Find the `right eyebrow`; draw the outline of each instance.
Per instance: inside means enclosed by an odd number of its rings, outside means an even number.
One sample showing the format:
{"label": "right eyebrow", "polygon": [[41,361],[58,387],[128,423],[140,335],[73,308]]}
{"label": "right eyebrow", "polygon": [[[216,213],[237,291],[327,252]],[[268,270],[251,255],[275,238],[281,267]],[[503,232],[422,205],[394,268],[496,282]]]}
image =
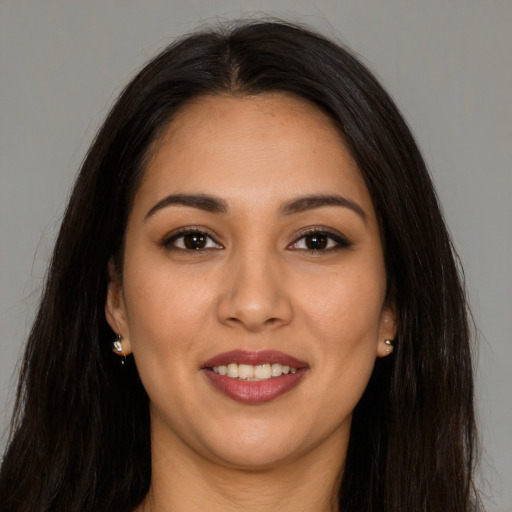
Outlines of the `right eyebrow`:
{"label": "right eyebrow", "polygon": [[222,199],[215,196],[204,194],[171,194],[157,202],[145,215],[145,220],[146,220],[164,208],[172,206],[184,206],[194,208],[213,213],[227,213],[228,209],[227,203]]}

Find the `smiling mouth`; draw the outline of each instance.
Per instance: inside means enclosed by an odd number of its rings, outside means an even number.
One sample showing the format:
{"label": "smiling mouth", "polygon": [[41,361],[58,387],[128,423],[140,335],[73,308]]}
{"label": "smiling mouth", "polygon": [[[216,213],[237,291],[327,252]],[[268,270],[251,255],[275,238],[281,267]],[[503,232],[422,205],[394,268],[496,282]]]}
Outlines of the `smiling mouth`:
{"label": "smiling mouth", "polygon": [[296,373],[297,368],[291,367],[287,365],[283,365],[278,363],[265,363],[256,365],[244,364],[230,363],[226,365],[220,365],[208,368],[210,370],[217,374],[239,380],[246,381],[265,381],[285,375]]}
{"label": "smiling mouth", "polygon": [[292,391],[303,379],[308,372],[309,365],[302,361],[282,352],[273,350],[250,351],[242,350],[236,350],[216,355],[204,363],[201,369],[206,378],[216,390],[228,398],[242,403],[255,405],[272,401]]}

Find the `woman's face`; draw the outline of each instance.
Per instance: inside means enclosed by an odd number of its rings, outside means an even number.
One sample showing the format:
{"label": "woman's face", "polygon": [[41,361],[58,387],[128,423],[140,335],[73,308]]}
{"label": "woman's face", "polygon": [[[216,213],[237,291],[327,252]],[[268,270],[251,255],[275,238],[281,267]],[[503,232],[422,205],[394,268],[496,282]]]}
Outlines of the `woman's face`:
{"label": "woman's face", "polygon": [[392,308],[385,307],[386,277],[377,220],[367,188],[343,140],[330,118],[310,103],[285,94],[266,94],[246,97],[203,96],[184,106],[155,145],[134,202],[127,226],[122,282],[112,275],[106,307],[107,318],[114,330],[123,336],[124,353],[132,352],[150,402],[153,450],[161,448],[236,467],[269,467],[314,453],[322,447],[342,454],[348,441],[352,412],[367,385],[376,357],[388,354],[386,339],[395,335],[395,319]]}

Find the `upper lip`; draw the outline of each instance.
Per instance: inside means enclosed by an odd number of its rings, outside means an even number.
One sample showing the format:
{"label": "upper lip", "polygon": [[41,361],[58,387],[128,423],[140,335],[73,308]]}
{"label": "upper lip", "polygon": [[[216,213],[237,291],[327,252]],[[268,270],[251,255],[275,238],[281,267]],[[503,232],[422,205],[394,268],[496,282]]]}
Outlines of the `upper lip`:
{"label": "upper lip", "polygon": [[239,364],[258,365],[269,363],[275,363],[299,369],[300,368],[308,367],[307,363],[296,358],[288,354],[274,350],[249,351],[245,350],[233,350],[217,354],[205,362],[202,366],[204,368],[210,368],[223,365],[227,365],[231,363]]}

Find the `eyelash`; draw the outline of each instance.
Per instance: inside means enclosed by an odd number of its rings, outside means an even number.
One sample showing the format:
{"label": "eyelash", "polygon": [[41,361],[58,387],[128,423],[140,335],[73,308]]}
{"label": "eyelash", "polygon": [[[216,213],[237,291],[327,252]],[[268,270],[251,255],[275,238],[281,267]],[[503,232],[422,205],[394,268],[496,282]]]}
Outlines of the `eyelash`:
{"label": "eyelash", "polygon": [[[287,247],[288,249],[306,251],[312,253],[328,252],[337,250],[350,248],[352,245],[345,237],[338,233],[333,232],[324,228],[311,228],[299,234],[301,235]],[[185,251],[190,252],[201,251],[213,249],[223,249],[224,247],[217,242],[214,237],[202,228],[184,228],[163,239],[162,245],[169,250]],[[182,238],[184,239],[188,235],[193,235],[203,238],[208,246],[213,243],[213,246],[198,247],[194,248],[188,247],[179,247],[175,245],[176,241]],[[306,247],[302,248],[297,246],[301,240],[305,240],[308,237],[325,237],[327,246],[320,249],[314,249]],[[330,242],[334,242],[334,246],[329,247]]]}
{"label": "eyelash", "polygon": [[[186,251],[191,252],[207,250],[212,249],[224,249],[221,245],[217,243],[213,236],[202,228],[183,228],[174,233],[163,240],[162,245],[169,250]],[[207,247],[195,248],[179,247],[173,244],[182,237],[184,239],[188,235],[194,235],[198,237],[204,237],[204,239],[207,239],[207,244],[212,242],[216,247]]]}
{"label": "eyelash", "polygon": [[325,237],[327,240],[327,244],[334,242],[334,246],[321,249],[299,248],[295,247],[296,250],[306,251],[310,253],[316,253],[336,251],[337,250],[350,248],[352,244],[349,240],[339,233],[336,233],[322,227],[308,229],[300,234],[298,238],[288,247],[292,247],[298,244],[301,240],[305,240],[306,238],[315,236],[320,237]]}

